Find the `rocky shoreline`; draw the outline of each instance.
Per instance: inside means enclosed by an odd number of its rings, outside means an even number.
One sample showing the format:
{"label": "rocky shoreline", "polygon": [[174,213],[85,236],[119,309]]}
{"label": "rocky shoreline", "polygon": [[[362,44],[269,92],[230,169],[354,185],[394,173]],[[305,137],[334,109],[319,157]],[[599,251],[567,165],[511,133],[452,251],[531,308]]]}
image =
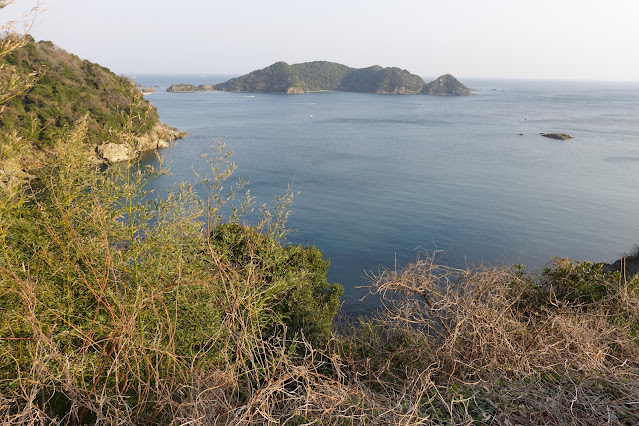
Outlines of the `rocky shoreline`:
{"label": "rocky shoreline", "polygon": [[[132,143],[105,143],[88,146],[87,155],[88,160],[94,164],[111,164],[136,159],[144,152],[169,147],[173,141],[184,138],[187,133],[159,122],[145,135],[134,137]],[[37,177],[28,171],[42,162],[48,152],[36,150],[27,157],[20,157],[8,158],[0,161],[0,190],[11,192],[26,183]]]}
{"label": "rocky shoreline", "polygon": [[137,158],[144,152],[156,149],[167,148],[175,139],[182,139],[188,134],[185,132],[181,132],[177,129],[162,123],[158,123],[148,134],[141,136],[134,137],[132,143],[106,143],[94,145],[92,151],[89,156],[90,161],[97,164],[111,164],[119,162],[128,161]]}

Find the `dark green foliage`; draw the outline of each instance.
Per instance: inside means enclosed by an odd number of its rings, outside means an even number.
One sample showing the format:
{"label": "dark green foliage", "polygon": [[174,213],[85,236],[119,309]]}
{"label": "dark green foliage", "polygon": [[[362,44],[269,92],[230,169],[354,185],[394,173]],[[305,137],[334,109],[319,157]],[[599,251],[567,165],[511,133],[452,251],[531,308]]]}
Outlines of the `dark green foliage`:
{"label": "dark green foliage", "polygon": [[340,90],[360,92],[368,92],[390,94],[415,94],[420,92],[424,86],[424,82],[422,78],[407,71],[396,68],[383,68],[378,66],[371,67],[354,71],[345,78],[340,87]]}
{"label": "dark green foliage", "polygon": [[282,290],[276,295],[273,309],[293,333],[302,333],[313,345],[324,345],[329,338],[333,319],[339,307],[339,298],[343,293],[343,288],[338,284],[330,284],[325,281],[329,266],[329,261],[323,259],[321,251],[313,246],[282,246],[272,238],[261,234],[251,228],[233,224],[225,224],[217,227],[213,232],[212,239],[215,246],[232,265],[243,274],[258,274],[259,282]]}
{"label": "dark green foliage", "polygon": [[345,76],[354,71],[350,67],[336,63],[325,61],[316,61],[298,64],[292,66],[303,81],[307,91],[335,90],[339,90],[340,85]]}
{"label": "dark green foliage", "polygon": [[268,67],[255,71],[247,75],[237,78],[232,79],[225,83],[219,84],[214,87],[218,90],[236,92],[256,92],[279,93],[288,93],[290,88],[296,88],[300,86],[300,78],[291,66],[284,62],[278,62]]}
{"label": "dark green foliage", "polygon": [[155,108],[141,97],[131,80],[116,75],[106,68],[68,53],[48,41],[34,42],[32,38],[26,46],[10,53],[0,60],[0,64],[4,63],[15,65],[22,74],[39,73],[39,81],[29,90],[11,99],[0,116],[0,125],[6,129],[16,129],[21,137],[36,142],[41,146],[50,144],[60,132],[85,115],[89,114],[90,124],[86,143],[97,143],[103,141],[111,129],[117,132],[129,130],[135,135],[146,134],[158,121],[158,116]]}
{"label": "dark green foliage", "polygon": [[542,274],[542,278],[546,287],[550,287],[555,293],[558,301],[571,304],[580,303],[590,304],[595,302],[599,302],[608,296],[614,289],[610,284],[611,281],[618,281],[619,277],[619,273],[606,273],[603,269],[603,263],[581,262],[574,263],[569,259],[556,259],[554,266],[545,268]]}
{"label": "dark green foliage", "polygon": [[370,87],[375,87],[379,73],[383,68],[377,65],[371,67],[355,70],[347,75],[340,84],[340,89],[345,91],[364,92],[370,91]]}

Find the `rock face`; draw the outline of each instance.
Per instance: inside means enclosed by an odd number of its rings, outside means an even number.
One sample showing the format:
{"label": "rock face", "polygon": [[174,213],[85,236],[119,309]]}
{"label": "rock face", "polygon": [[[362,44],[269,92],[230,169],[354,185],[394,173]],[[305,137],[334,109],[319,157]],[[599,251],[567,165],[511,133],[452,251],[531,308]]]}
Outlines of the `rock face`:
{"label": "rock face", "polygon": [[0,190],[8,192],[12,192],[25,183],[32,180],[36,177],[28,173],[21,167],[21,162],[16,159],[8,159],[0,161]]}
{"label": "rock face", "polygon": [[169,147],[171,142],[177,139],[182,139],[188,134],[181,132],[162,123],[159,123],[146,135],[134,137],[133,144],[125,143],[120,144],[116,143],[106,143],[94,146],[93,151],[90,156],[90,160],[95,163],[105,163],[110,164],[135,159],[143,152],[151,150]]}
{"label": "rock face", "polygon": [[107,143],[96,146],[95,151],[98,157],[106,162],[111,163],[119,162],[129,160],[131,157],[131,147],[125,143],[121,144],[113,143]]}
{"label": "rock face", "polygon": [[540,135],[549,138],[560,140],[565,140],[572,139],[573,137],[567,134],[559,133],[540,133]]}
{"label": "rock face", "polygon": [[422,78],[405,70],[395,67],[385,68],[377,65],[359,69],[328,61],[316,61],[291,65],[281,61],[267,67],[213,86],[202,85],[198,86],[182,84],[171,86],[167,91],[176,92],[189,92],[206,90],[210,87],[216,90],[235,92],[256,92],[290,94],[297,94],[321,91],[338,91],[385,94],[424,94],[447,95],[471,95],[470,90],[450,75],[446,75],[427,85]]}
{"label": "rock face", "polygon": [[471,90],[456,79],[456,78],[449,74],[445,74],[424,86],[422,92],[423,94],[444,96],[464,96],[471,95]]}

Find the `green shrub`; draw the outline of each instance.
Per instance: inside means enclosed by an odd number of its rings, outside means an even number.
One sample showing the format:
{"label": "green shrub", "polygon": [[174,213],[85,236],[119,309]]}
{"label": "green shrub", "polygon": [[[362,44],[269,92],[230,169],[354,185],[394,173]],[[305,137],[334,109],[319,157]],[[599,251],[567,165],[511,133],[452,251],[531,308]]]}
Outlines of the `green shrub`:
{"label": "green shrub", "polygon": [[251,228],[232,223],[228,223],[216,227],[212,234],[213,243],[226,259],[240,271],[242,275],[259,274],[260,282],[264,285],[282,289],[275,297],[273,310],[284,322],[294,334],[303,333],[304,337],[315,345],[323,345],[327,342],[331,332],[333,319],[339,307],[339,298],[343,293],[343,289],[340,285],[327,283],[326,276],[330,263],[323,259],[321,251],[314,246],[304,247],[300,245],[292,246],[283,246],[271,237],[263,235]]}
{"label": "green shrub", "polygon": [[581,262],[573,262],[569,259],[564,259],[556,258],[552,267],[546,267],[542,273],[542,281],[546,287],[552,288],[558,301],[573,304],[577,303],[588,304],[601,301],[607,296],[611,294],[614,288],[610,283],[619,280],[619,273],[608,273],[603,271],[603,263]]}

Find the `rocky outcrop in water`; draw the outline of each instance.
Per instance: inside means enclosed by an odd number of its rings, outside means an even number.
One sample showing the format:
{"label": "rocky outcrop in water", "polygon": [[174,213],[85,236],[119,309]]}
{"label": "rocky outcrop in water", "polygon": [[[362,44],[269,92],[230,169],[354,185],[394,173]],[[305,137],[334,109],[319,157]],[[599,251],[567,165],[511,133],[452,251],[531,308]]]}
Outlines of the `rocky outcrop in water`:
{"label": "rocky outcrop in water", "polygon": [[110,164],[135,159],[143,152],[151,150],[169,147],[171,142],[177,139],[181,139],[185,137],[187,133],[179,131],[162,123],[158,123],[148,134],[140,136],[134,137],[132,145],[126,142],[122,143],[114,143],[112,142],[95,145],[90,156],[91,161],[98,163],[105,163]]}
{"label": "rocky outcrop in water", "polygon": [[565,140],[572,139],[573,137],[567,134],[561,133],[540,133],[541,136],[558,140]]}
{"label": "rocky outcrop in water", "polygon": [[210,91],[214,89],[214,85],[202,85],[196,86],[192,84],[185,84],[181,83],[179,84],[174,84],[166,89],[167,92],[182,93],[199,92]]}

